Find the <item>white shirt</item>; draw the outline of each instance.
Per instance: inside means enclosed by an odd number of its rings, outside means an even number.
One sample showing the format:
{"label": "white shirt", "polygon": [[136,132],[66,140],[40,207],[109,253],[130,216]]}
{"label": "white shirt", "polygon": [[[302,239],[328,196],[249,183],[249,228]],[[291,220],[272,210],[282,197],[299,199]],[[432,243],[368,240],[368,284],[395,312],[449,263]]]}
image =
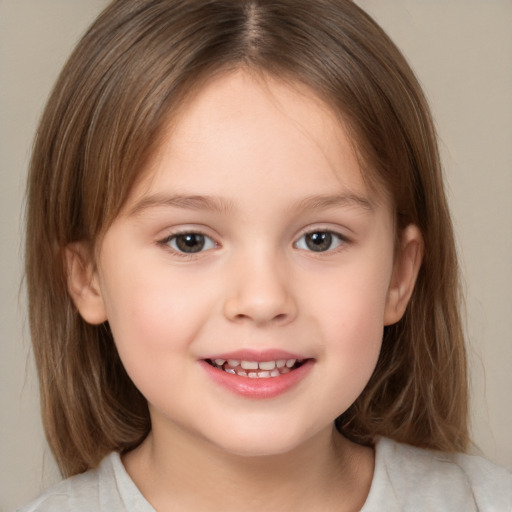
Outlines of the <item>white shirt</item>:
{"label": "white shirt", "polygon": [[[421,449],[398,443],[382,437],[376,444],[375,469],[370,491],[361,512],[478,512],[512,512],[512,474],[481,457],[461,454],[449,454]],[[101,462],[99,467],[61,482],[18,512],[62,512],[66,511],[81,512],[156,512],[137,488],[125,470],[118,453],[112,453]]]}

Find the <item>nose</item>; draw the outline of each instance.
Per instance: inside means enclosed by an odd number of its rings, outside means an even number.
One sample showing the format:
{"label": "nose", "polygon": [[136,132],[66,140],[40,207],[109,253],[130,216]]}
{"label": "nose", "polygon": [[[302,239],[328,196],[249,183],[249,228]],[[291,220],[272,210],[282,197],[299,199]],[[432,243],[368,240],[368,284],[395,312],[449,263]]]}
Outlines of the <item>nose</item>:
{"label": "nose", "polygon": [[247,260],[231,266],[228,290],[223,309],[226,318],[234,322],[252,322],[258,325],[275,324],[284,325],[293,321],[297,314],[297,305],[293,291],[293,284],[291,280],[290,270],[287,265],[276,257],[263,257],[257,258],[253,257]]}

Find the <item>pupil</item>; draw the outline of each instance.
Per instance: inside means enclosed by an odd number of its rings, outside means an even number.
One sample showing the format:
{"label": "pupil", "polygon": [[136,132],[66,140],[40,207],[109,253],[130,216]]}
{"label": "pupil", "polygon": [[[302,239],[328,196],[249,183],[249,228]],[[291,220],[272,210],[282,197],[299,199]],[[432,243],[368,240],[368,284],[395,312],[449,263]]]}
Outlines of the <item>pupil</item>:
{"label": "pupil", "polygon": [[328,232],[318,232],[306,235],[306,244],[310,250],[317,252],[321,252],[329,249],[332,243],[332,235]]}
{"label": "pupil", "polygon": [[202,250],[205,244],[205,240],[203,235],[199,234],[195,234],[191,233],[191,234],[178,235],[176,238],[176,244],[180,251],[187,253],[194,253],[198,252]]}

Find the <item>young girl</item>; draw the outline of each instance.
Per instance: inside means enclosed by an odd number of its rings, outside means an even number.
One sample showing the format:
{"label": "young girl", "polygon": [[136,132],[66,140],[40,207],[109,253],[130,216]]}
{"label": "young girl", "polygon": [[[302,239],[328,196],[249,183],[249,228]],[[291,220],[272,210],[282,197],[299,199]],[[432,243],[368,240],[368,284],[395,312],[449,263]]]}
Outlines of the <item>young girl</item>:
{"label": "young girl", "polygon": [[42,119],[33,154],[28,191],[26,261],[32,338],[39,372],[44,426],[50,444],[65,480],[22,511],[272,510],[277,511],[512,510],[512,476],[483,459],[461,454],[468,449],[466,360],[458,303],[457,263],[432,122],[420,87],[398,49],[366,14],[349,0],[116,0],[105,10],[79,44],[62,73]]}

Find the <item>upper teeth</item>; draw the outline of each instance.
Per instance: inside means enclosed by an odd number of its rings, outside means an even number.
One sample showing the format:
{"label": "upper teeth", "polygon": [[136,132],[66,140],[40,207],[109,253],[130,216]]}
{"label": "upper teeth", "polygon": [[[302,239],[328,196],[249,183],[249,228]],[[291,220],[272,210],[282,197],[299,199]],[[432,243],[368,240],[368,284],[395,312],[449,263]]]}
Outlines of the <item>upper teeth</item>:
{"label": "upper teeth", "polygon": [[256,370],[271,371],[277,368],[282,368],[286,366],[287,368],[291,368],[295,365],[297,361],[296,359],[265,361],[261,362],[253,361],[242,360],[228,359],[229,360],[221,359],[215,359],[215,364],[219,366],[223,366],[227,362],[229,366],[234,368],[238,366],[245,370]]}

